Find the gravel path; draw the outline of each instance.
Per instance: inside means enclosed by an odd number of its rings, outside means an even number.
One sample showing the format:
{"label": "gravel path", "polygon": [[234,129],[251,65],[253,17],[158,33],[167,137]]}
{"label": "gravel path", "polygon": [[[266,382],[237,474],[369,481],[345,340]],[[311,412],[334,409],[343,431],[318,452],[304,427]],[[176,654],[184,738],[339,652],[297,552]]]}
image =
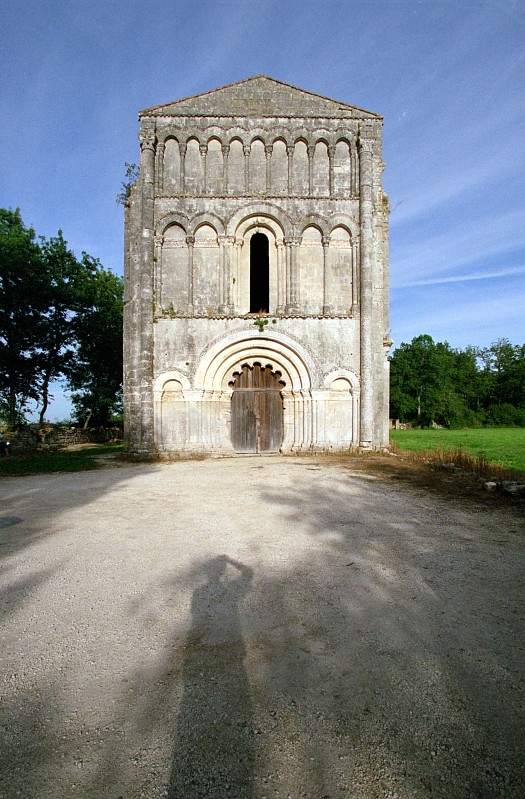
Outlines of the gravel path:
{"label": "gravel path", "polygon": [[525,796],[524,633],[522,621],[524,526],[517,509],[480,508],[402,486],[376,476],[354,473],[346,464],[320,460],[249,456],[231,459],[130,466],[93,472],[8,479],[0,483],[1,666],[0,747],[0,797],[32,799],[236,798],[241,799],[418,799],[422,797],[521,797]]}

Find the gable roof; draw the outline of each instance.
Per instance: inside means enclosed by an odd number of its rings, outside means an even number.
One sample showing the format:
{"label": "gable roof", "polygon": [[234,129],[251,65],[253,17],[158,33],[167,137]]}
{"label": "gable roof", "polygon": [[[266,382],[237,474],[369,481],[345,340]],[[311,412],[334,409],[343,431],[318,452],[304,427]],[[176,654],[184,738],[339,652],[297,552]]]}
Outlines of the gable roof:
{"label": "gable roof", "polygon": [[168,103],[147,108],[139,113],[139,117],[149,116],[254,116],[273,117],[277,116],[292,117],[345,117],[381,119],[380,115],[334,99],[326,97],[265,75],[257,75],[221,87]]}

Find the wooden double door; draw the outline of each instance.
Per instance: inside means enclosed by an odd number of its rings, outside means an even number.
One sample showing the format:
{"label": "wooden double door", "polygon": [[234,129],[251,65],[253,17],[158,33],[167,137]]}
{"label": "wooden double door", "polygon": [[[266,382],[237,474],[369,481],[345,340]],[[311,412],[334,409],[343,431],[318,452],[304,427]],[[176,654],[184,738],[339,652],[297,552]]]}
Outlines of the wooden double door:
{"label": "wooden double door", "polygon": [[272,367],[256,363],[252,366],[244,364],[239,372],[234,373],[230,386],[233,390],[231,402],[231,433],[232,445],[237,452],[244,453],[277,452],[280,448],[283,438],[283,402],[281,392],[284,385],[279,372],[274,372]]}

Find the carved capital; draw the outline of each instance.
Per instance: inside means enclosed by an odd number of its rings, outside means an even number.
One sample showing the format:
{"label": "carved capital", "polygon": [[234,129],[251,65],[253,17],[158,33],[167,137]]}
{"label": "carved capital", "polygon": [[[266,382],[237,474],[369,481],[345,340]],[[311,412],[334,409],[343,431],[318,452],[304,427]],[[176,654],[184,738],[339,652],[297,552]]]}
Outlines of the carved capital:
{"label": "carved capital", "polygon": [[360,138],[359,141],[359,148],[361,153],[372,154],[374,149],[374,140],[370,139],[366,139]]}
{"label": "carved capital", "polygon": [[300,245],[300,241],[301,240],[296,237],[288,237],[284,238],[284,245],[292,247],[296,247]]}
{"label": "carved capital", "polygon": [[195,237],[191,235],[187,235],[189,236],[186,236],[186,242],[189,247],[193,247],[193,246],[195,242]]}
{"label": "carved capital", "polygon": [[164,241],[164,236],[161,234],[156,234],[154,237],[154,244],[156,247],[160,247],[163,245]]}
{"label": "carved capital", "polygon": [[245,156],[249,156],[251,151],[251,146],[249,145],[243,145],[243,152]]}
{"label": "carved capital", "polygon": [[199,149],[201,156],[206,156],[208,149],[208,148],[207,144],[200,144],[199,147]]}
{"label": "carved capital", "polygon": [[185,141],[179,143],[179,150],[181,158],[185,157],[187,150],[187,142]]}
{"label": "carved capital", "polygon": [[226,144],[223,144],[221,147],[222,152],[223,156],[224,157],[228,156],[230,151],[230,145]]}
{"label": "carved capital", "polygon": [[328,155],[329,159],[332,160],[335,156],[336,149],[335,145],[331,145],[327,147]]}
{"label": "carved capital", "polygon": [[314,157],[315,149],[316,145],[314,144],[310,144],[307,148],[307,152],[309,159],[312,159]]}
{"label": "carved capital", "polygon": [[327,248],[329,246],[330,242],[330,237],[325,235],[323,235],[321,240],[323,248]]}
{"label": "carved capital", "polygon": [[141,150],[150,150],[154,151],[155,147],[155,134],[154,130],[147,129],[141,131],[139,135],[139,139],[140,145]]}
{"label": "carved capital", "polygon": [[273,150],[273,145],[265,145],[265,155],[267,159],[271,158]]}
{"label": "carved capital", "polygon": [[286,145],[286,150],[288,157],[293,156],[294,150],[294,145]]}

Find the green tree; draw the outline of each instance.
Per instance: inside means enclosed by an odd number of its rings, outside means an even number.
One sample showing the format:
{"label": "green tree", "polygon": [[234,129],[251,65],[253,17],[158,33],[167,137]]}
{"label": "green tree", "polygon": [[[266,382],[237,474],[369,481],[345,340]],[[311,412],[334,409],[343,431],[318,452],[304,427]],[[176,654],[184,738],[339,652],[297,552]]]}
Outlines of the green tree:
{"label": "green tree", "polygon": [[101,426],[111,424],[114,415],[122,411],[122,331],[123,285],[122,278],[102,268],[99,262],[84,253],[82,258],[86,274],[78,287],[79,305],[73,321],[76,349],[67,371],[68,380],[73,392],[72,397],[77,419],[86,425]]}
{"label": "green tree", "polygon": [[38,401],[41,378],[41,362],[39,349],[46,310],[46,272],[34,230],[24,225],[19,210],[0,209],[0,405],[9,425],[13,427],[20,423],[31,400]]}
{"label": "green tree", "polygon": [[50,398],[49,391],[50,383],[65,375],[73,357],[75,348],[75,315],[80,311],[83,297],[83,286],[90,273],[83,261],[78,261],[59,231],[56,237],[41,240],[41,252],[45,273],[45,303],[46,307],[39,340],[39,358],[41,366],[41,377],[39,390],[41,403],[40,414],[40,424],[44,421]]}

